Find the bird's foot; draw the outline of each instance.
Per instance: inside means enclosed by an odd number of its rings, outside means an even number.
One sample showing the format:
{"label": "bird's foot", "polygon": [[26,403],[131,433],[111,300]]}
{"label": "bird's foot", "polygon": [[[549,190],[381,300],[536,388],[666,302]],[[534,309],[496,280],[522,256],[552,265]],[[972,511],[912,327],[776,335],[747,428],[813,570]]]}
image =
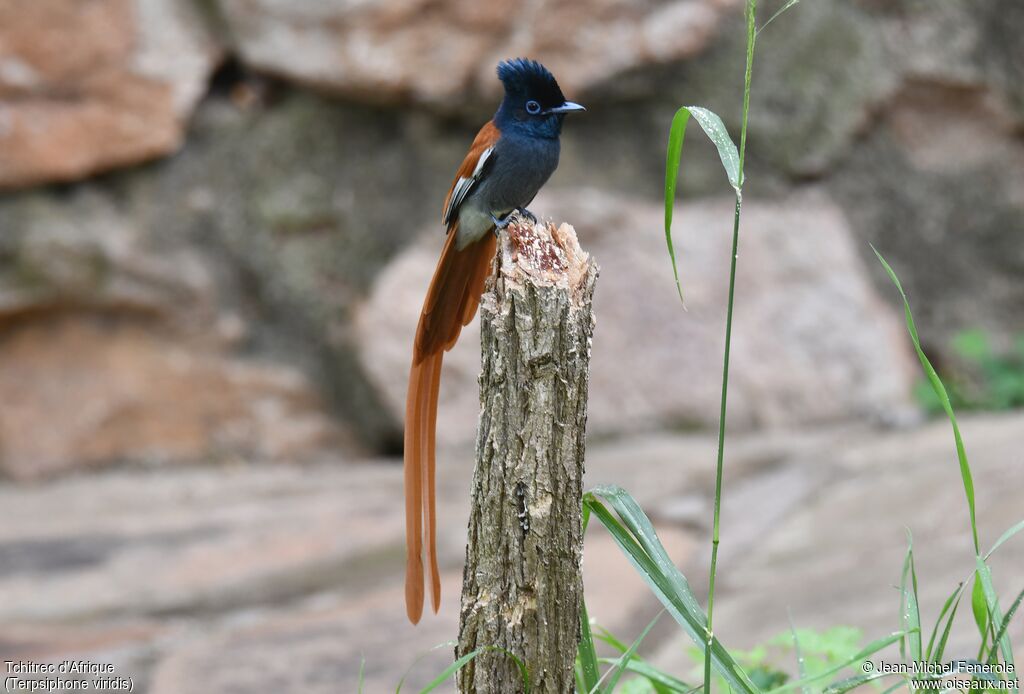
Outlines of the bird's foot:
{"label": "bird's foot", "polygon": [[499,231],[507,227],[513,217],[510,213],[500,218],[491,213],[490,217],[494,225],[494,232],[497,237]]}
{"label": "bird's foot", "polygon": [[523,217],[529,220],[531,224],[535,224],[538,222],[538,218],[529,210],[525,207],[518,207],[515,211],[519,213]]}
{"label": "bird's foot", "polygon": [[499,232],[507,227],[511,222],[516,212],[522,218],[527,220],[532,224],[536,224],[538,220],[536,216],[530,211],[524,207],[519,207],[499,218],[492,213],[490,217],[494,225],[494,232],[497,237]]}

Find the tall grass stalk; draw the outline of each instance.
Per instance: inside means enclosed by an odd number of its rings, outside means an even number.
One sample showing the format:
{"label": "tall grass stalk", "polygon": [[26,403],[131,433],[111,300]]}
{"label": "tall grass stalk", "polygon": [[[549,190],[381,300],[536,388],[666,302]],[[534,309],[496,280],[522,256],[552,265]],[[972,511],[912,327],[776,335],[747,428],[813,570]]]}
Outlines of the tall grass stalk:
{"label": "tall grass stalk", "polygon": [[742,206],[742,186],[744,179],[744,164],[753,58],[757,32],[756,21],[757,0],[748,0],[746,10],[747,43],[741,130],[739,150],[738,185],[735,189],[735,207],[731,250],[722,381],[716,467],[716,476],[707,616],[708,646],[705,650],[704,675],[704,694],[711,694],[711,641],[713,634],[713,614],[717,567],[717,560],[720,541],[720,521],[729,375],[733,314],[738,255],[740,222]]}

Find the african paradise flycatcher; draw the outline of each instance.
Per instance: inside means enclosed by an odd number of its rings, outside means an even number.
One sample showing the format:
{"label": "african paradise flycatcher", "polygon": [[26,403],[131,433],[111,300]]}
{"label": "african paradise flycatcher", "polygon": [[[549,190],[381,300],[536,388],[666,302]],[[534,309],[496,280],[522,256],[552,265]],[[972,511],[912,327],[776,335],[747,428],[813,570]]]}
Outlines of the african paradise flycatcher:
{"label": "african paradise flycatcher", "polygon": [[424,596],[423,544],[425,528],[427,557],[430,564],[432,606],[436,614],[440,604],[440,581],[436,552],[435,485],[435,428],[443,353],[455,345],[462,328],[475,316],[495,252],[497,233],[507,225],[514,211],[535,220],[526,208],[557,167],[560,149],[559,139],[565,114],[586,109],[565,99],[553,75],[539,62],[520,58],[499,63],[497,70],[505,95],[494,117],[478,133],[458,171],[445,201],[442,220],[448,235],[426,296],[416,331],[406,406],[404,453],[407,552],[406,603],[408,617],[414,625],[422,615]]}

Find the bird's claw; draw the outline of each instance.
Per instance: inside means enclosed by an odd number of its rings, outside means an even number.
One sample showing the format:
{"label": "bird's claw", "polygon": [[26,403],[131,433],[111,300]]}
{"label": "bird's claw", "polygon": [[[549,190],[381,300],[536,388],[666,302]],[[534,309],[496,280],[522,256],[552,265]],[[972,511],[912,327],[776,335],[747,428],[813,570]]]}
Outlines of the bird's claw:
{"label": "bird's claw", "polygon": [[499,231],[507,227],[512,218],[511,214],[505,216],[500,219],[491,213],[490,217],[494,225],[494,232],[497,237]]}
{"label": "bird's claw", "polygon": [[538,221],[538,219],[531,211],[524,207],[519,207],[515,209],[521,216],[529,220],[532,224],[536,224]]}
{"label": "bird's claw", "polygon": [[[512,212],[500,218],[491,213],[490,217],[494,225],[494,232],[497,237],[499,232],[507,227],[515,216]],[[524,207],[519,207],[512,210],[522,218],[526,219],[532,224],[536,224],[538,221],[537,217],[530,211]]]}

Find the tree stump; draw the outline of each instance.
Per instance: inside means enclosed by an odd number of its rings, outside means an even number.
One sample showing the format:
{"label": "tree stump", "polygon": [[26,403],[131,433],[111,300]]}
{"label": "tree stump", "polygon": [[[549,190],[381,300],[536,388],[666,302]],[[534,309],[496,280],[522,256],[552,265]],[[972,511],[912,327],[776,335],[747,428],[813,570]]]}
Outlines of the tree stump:
{"label": "tree stump", "polygon": [[[482,647],[495,646],[517,655],[528,668],[531,691],[558,694],[574,691],[573,665],[580,633],[579,610],[582,597],[581,561],[582,551],[581,510],[590,350],[594,321],[591,300],[599,268],[580,248],[572,226],[528,222],[516,217],[501,234],[493,272],[481,303],[482,345],[481,404],[461,608],[457,658]],[[458,673],[459,691],[473,694],[522,692],[522,676],[513,660],[497,650],[481,654]]]}

